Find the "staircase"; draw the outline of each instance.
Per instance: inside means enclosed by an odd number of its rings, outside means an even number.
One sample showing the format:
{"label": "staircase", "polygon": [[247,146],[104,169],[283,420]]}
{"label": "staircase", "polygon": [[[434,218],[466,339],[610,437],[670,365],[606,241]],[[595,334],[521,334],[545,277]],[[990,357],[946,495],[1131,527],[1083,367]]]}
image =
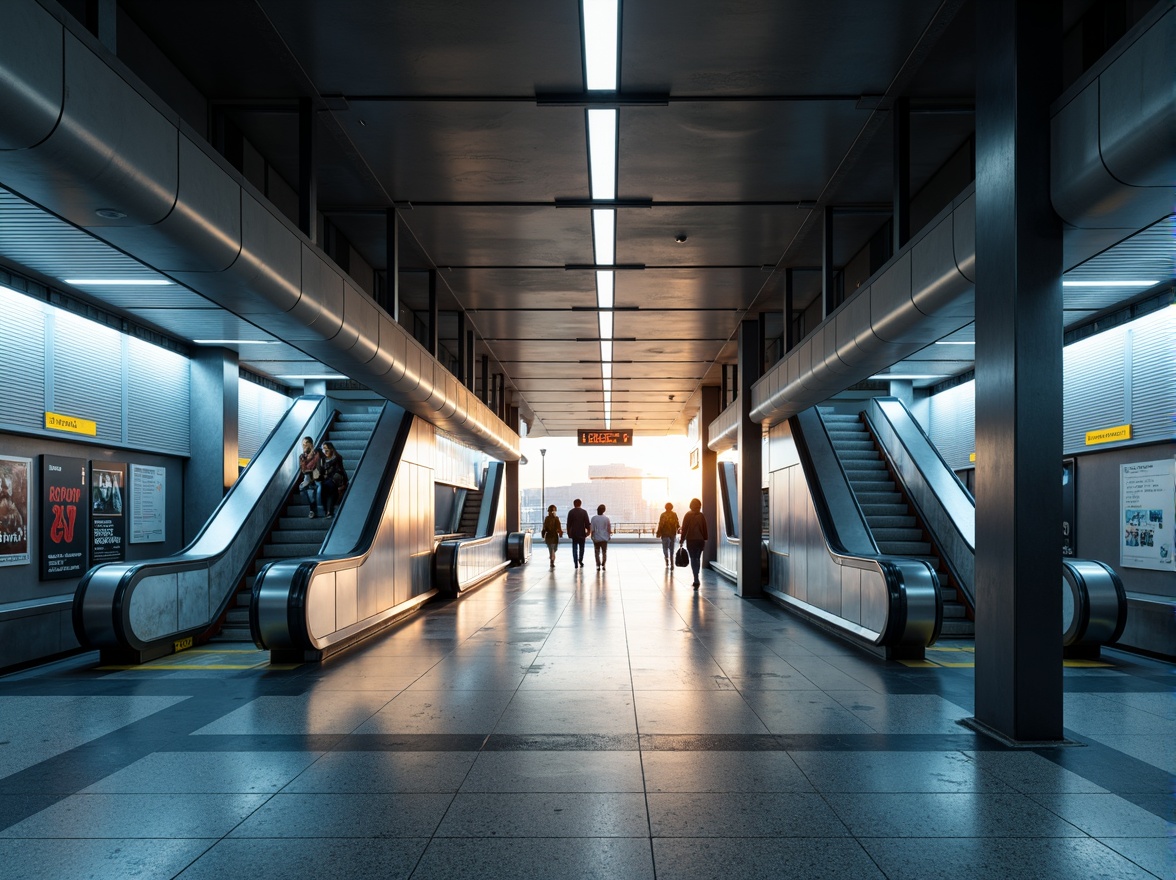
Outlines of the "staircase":
{"label": "staircase", "polygon": [[822,407],[820,412],[828,434],[881,554],[920,558],[928,562],[938,573],[943,609],[942,637],[973,637],[974,628],[949,571],[926,536],[914,512],[896,483],[863,418],[857,414],[839,414]]}
{"label": "staircase", "polygon": [[[309,519],[310,509],[300,492],[293,491],[274,528],[254,559],[252,568],[233,598],[219,631],[210,638],[211,642],[252,642],[248,616],[253,584],[256,574],[267,564],[277,559],[311,556],[319,554],[333,520],[324,516],[320,505],[318,518]],[[379,407],[361,413],[338,413],[324,438],[330,440],[343,461],[350,482],[380,414]],[[345,492],[339,507],[348,497]]]}

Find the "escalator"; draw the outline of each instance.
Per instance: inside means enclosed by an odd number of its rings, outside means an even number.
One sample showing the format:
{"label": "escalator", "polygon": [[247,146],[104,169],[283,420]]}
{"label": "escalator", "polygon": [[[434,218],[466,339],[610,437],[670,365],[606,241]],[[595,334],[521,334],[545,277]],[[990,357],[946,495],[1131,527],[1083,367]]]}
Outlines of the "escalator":
{"label": "escalator", "polygon": [[[844,574],[821,564],[822,557],[845,555],[924,563],[935,575],[938,624],[933,641],[940,636],[973,637],[975,605],[975,502],[903,404],[895,398],[874,398],[857,414],[814,407],[789,419],[785,439],[795,451],[795,479],[779,477],[788,467],[773,474],[773,485],[792,495],[781,501],[795,514],[808,510],[818,528],[799,531],[803,540],[769,548],[772,577],[768,592],[858,640],[863,636],[861,616],[884,600],[878,595],[868,598]],[[1109,566],[1099,561],[1063,558],[1063,645],[1070,656],[1096,656],[1100,645],[1116,641],[1126,623],[1126,595],[1121,581]],[[892,607],[901,610],[906,600],[891,594]],[[872,644],[885,646],[889,638],[881,632]],[[802,584],[796,574],[802,573],[808,582]]]}
{"label": "escalator", "polygon": [[[252,642],[249,622],[249,609],[255,577],[264,566],[276,560],[312,556],[320,552],[334,519],[322,516],[310,518],[310,509],[300,492],[294,491],[289,497],[273,529],[256,555],[247,575],[243,578],[229,606],[208,642]],[[329,440],[343,460],[350,486],[380,414],[380,407],[372,407],[353,412],[341,412],[336,415],[324,436],[318,438],[316,446],[321,447],[323,440]],[[351,495],[347,491],[340,501],[340,511]]]}

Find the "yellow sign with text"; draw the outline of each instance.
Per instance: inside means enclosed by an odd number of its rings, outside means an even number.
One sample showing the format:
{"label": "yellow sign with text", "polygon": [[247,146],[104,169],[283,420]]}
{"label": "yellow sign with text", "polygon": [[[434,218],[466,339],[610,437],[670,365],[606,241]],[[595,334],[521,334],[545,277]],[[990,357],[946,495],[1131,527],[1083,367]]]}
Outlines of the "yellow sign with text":
{"label": "yellow sign with text", "polygon": [[91,436],[96,436],[97,430],[97,422],[86,419],[49,412],[45,412],[45,427],[49,429],[63,431]]}
{"label": "yellow sign with text", "polygon": [[1123,440],[1127,440],[1131,439],[1132,433],[1132,426],[1129,424],[1087,432],[1085,435],[1085,443],[1087,446]]}

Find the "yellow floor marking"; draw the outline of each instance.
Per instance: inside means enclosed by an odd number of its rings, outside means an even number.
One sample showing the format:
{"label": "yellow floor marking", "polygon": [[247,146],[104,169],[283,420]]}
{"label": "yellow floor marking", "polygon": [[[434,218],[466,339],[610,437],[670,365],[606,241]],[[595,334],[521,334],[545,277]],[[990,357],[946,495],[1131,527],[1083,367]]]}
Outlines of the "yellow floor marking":
{"label": "yellow floor marking", "polygon": [[937,667],[939,664],[926,660],[899,660],[900,663],[905,666],[913,668],[920,668]]}
{"label": "yellow floor marking", "polygon": [[1102,661],[1074,659],[1072,660],[1064,660],[1064,666],[1070,668],[1107,668],[1115,666],[1111,663]]}

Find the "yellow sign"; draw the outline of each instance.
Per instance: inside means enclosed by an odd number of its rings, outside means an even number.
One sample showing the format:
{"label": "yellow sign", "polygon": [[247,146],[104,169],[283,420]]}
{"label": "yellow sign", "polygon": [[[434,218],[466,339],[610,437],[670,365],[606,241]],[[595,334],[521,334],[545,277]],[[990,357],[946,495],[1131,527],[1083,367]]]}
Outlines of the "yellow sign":
{"label": "yellow sign", "polygon": [[179,652],[192,647],[194,641],[193,637],[186,637],[186,638],[174,641],[174,651]]}
{"label": "yellow sign", "polygon": [[82,418],[49,412],[45,412],[45,428],[50,429],[64,431],[92,436],[96,436],[97,430],[96,422]]}
{"label": "yellow sign", "polygon": [[1131,439],[1132,433],[1132,426],[1129,424],[1094,431],[1090,431],[1085,434],[1085,444],[1089,446],[1104,443]]}

